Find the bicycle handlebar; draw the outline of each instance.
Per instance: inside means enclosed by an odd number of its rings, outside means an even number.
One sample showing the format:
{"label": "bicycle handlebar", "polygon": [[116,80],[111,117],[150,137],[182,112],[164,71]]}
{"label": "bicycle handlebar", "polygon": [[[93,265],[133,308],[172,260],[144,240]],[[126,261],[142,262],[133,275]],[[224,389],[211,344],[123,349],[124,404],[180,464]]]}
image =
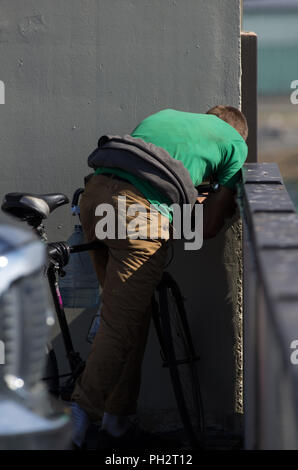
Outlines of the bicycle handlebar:
{"label": "bicycle handlebar", "polygon": [[59,263],[60,267],[65,267],[68,263],[70,254],[74,253],[78,253],[86,251],[91,251],[99,249],[102,244],[103,244],[100,240],[89,243],[75,245],[71,246],[66,242],[58,242],[48,243],[48,254],[49,258],[55,262]]}
{"label": "bicycle handlebar", "polygon": [[70,253],[76,253],[86,251],[91,251],[99,249],[103,244],[104,243],[99,240],[96,240],[96,241],[88,243],[70,246],[69,249]]}

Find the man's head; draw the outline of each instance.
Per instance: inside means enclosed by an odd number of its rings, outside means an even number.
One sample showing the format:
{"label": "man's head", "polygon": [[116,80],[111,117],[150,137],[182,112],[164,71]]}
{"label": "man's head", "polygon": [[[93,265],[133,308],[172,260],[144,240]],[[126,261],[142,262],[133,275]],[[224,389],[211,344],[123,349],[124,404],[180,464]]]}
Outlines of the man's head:
{"label": "man's head", "polygon": [[246,142],[248,134],[248,128],[247,121],[244,115],[241,111],[234,107],[230,106],[218,105],[208,110],[205,114],[211,114],[216,116],[223,120],[236,129]]}

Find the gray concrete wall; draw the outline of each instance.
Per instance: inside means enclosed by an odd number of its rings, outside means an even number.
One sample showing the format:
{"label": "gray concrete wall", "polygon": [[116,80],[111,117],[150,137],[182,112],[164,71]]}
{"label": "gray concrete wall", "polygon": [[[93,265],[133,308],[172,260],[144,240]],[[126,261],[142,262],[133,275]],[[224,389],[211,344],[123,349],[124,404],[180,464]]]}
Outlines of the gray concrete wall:
{"label": "gray concrete wall", "polygon": [[[85,158],[95,146],[99,136],[106,132],[122,134],[129,133],[142,118],[163,108],[169,107],[194,112],[203,112],[218,103],[240,106],[240,0],[107,0],[2,0],[0,8],[0,79],[6,84],[6,104],[0,107],[0,150],[1,154],[0,197],[7,191],[64,192],[69,195],[82,183],[82,178],[88,171]],[[183,252],[178,245],[172,268],[185,293],[196,343],[202,358],[200,369],[207,412],[222,424],[225,416],[235,410],[235,359],[234,350],[233,301],[237,296],[228,296],[228,278],[224,263],[224,247],[231,248],[230,235],[224,232],[217,239],[206,243],[200,252]],[[159,362],[155,339],[152,334],[145,359],[144,384],[141,394],[141,406],[149,410],[166,409],[171,401],[168,377],[157,379],[164,371],[156,372]],[[68,235],[73,222],[67,208],[60,208],[48,224],[51,239],[62,239]],[[238,259],[233,248],[225,262],[230,272],[239,273]],[[74,322],[81,331],[81,318]]]}

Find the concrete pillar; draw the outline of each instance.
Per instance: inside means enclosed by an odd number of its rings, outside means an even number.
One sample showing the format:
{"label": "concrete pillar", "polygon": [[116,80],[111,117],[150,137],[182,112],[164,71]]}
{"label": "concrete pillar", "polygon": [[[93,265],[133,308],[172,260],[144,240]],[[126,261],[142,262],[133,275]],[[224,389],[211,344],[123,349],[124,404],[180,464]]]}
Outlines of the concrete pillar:
{"label": "concrete pillar", "polygon": [[257,35],[252,32],[241,32],[241,54],[242,76],[242,110],[247,118],[249,129],[249,133],[247,142],[249,150],[247,162],[257,162]]}

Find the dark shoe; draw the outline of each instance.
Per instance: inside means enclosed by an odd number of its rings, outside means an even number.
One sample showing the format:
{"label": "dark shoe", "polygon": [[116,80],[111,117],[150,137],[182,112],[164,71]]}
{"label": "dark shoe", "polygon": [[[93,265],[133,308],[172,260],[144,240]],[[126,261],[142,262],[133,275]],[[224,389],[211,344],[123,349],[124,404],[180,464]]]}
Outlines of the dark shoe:
{"label": "dark shoe", "polygon": [[162,438],[160,435],[151,433],[142,429],[137,426],[132,426],[127,432],[120,436],[116,437],[108,433],[104,430],[99,431],[97,450],[103,451],[111,449],[115,450],[119,449],[134,450],[153,450],[157,451],[176,450],[181,447],[181,441]]}
{"label": "dark shoe", "polygon": [[81,445],[83,446],[79,446],[73,442],[71,444],[71,449],[69,450],[79,451],[86,450],[86,444],[85,442]]}

